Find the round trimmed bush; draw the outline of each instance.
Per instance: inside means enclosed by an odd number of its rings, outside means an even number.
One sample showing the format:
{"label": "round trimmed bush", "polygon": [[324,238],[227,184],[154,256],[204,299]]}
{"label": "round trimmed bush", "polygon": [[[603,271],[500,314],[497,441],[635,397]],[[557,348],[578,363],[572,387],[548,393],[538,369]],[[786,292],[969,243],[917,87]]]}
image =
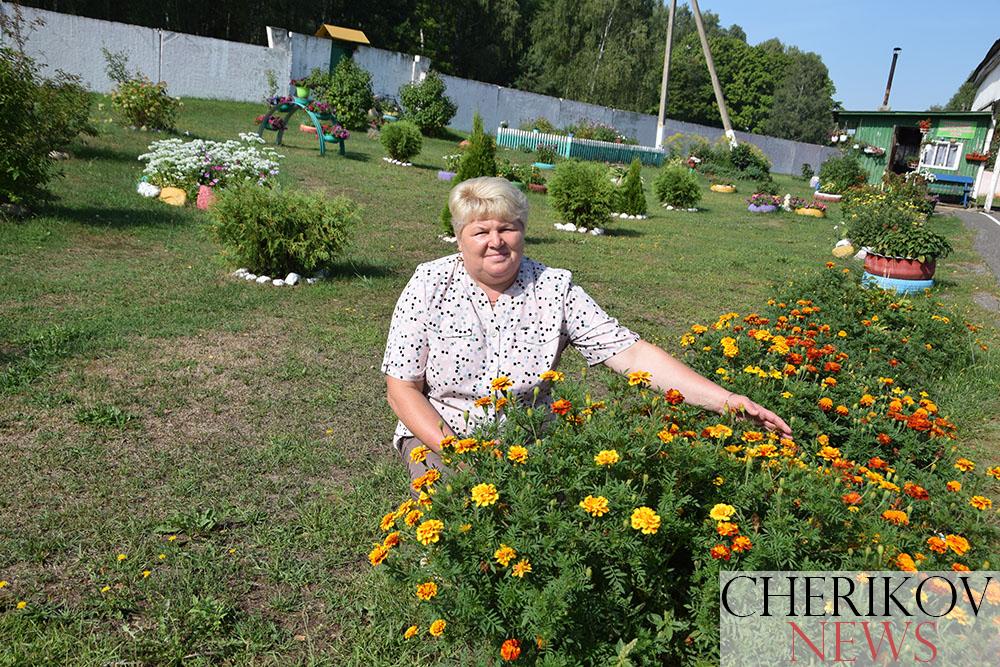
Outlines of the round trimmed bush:
{"label": "round trimmed bush", "polygon": [[406,121],[393,122],[382,127],[380,140],[390,157],[398,161],[407,162],[419,153],[422,147],[422,136],[420,130],[414,123]]}
{"label": "round trimmed bush", "polygon": [[820,188],[823,192],[833,194],[842,194],[851,188],[865,183],[867,179],[867,173],[855,156],[845,154],[827,159],[822,165],[819,172]]}
{"label": "round trimmed bush", "polygon": [[439,75],[435,72],[430,72],[421,83],[409,83],[400,88],[400,100],[405,111],[406,118],[419,126],[422,132],[431,135],[440,135],[454,116],[457,110],[456,106],[450,98],[445,95],[446,85]]}
{"label": "round trimmed bush", "polygon": [[690,173],[686,167],[678,164],[671,164],[662,168],[653,183],[654,190],[660,202],[678,208],[692,208],[701,200],[701,193],[696,176]]}
{"label": "round trimmed bush", "polygon": [[559,164],[548,184],[549,199],[561,219],[565,222],[588,228],[603,226],[608,223],[614,199],[614,187],[607,176],[607,167],[599,164],[574,160],[569,160]]}

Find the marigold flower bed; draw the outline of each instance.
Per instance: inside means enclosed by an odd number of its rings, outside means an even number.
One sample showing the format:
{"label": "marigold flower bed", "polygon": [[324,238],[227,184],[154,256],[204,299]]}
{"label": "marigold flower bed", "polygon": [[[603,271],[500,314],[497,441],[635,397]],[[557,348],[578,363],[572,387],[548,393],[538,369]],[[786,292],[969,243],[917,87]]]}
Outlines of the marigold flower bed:
{"label": "marigold flower bed", "polygon": [[717,416],[687,405],[678,391],[654,392],[641,369],[616,381],[607,400],[594,401],[583,384],[564,382],[561,374],[547,373],[540,391],[526,397],[509,394],[501,377],[484,391],[483,406],[502,401],[507,421],[441,444],[456,472],[442,478],[433,471],[414,483],[421,500],[405,502],[380,519],[381,537],[368,558],[394,579],[410,601],[409,616],[393,629],[403,641],[489,642],[499,660],[546,664],[606,664],[634,640],[627,657],[638,665],[717,660],[718,570],[986,569],[996,558],[997,530],[990,489],[1000,469],[984,469],[957,449],[958,428],[935,400],[933,379],[975,358],[974,325],[960,323],[930,296],[908,298],[859,288],[856,277],[831,267],[754,314],[725,313],[712,323],[694,324],[682,340],[688,363],[728,388],[777,410],[793,426],[795,440],[764,432],[735,415]]}

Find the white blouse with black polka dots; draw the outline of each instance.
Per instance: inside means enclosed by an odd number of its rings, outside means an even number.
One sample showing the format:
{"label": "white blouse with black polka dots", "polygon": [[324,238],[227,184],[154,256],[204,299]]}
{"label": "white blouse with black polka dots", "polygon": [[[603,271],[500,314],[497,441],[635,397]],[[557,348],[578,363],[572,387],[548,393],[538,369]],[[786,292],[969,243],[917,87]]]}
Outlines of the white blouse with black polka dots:
{"label": "white blouse with black polka dots", "polygon": [[[473,406],[476,399],[490,395],[491,380],[501,376],[509,377],[518,400],[531,400],[534,389],[541,386],[538,402],[547,404],[550,398],[538,375],[556,367],[567,344],[573,345],[592,366],[602,362],[636,343],[640,337],[603,311],[572,279],[570,271],[551,268],[524,257],[514,283],[491,305],[487,295],[467,273],[459,253],[419,265],[396,303],[382,365],[383,374],[405,381],[424,380],[424,393],[442,418],[458,434],[469,433],[480,420],[494,417],[492,410]],[[394,445],[413,434],[399,421],[395,432]]]}

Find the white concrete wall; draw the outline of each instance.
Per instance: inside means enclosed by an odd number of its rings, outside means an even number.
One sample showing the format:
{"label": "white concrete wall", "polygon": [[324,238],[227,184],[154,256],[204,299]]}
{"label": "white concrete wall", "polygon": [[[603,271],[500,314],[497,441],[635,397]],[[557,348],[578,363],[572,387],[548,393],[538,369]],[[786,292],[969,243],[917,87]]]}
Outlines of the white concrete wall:
{"label": "white concrete wall", "polygon": [[990,111],[993,103],[1000,100],[1000,66],[997,66],[986,76],[978,89],[972,105],[971,109],[975,111],[985,110]]}
{"label": "white concrete wall", "polygon": [[292,32],[288,32],[291,55],[290,78],[305,78],[315,67],[325,71],[329,68],[332,40],[324,39]]}

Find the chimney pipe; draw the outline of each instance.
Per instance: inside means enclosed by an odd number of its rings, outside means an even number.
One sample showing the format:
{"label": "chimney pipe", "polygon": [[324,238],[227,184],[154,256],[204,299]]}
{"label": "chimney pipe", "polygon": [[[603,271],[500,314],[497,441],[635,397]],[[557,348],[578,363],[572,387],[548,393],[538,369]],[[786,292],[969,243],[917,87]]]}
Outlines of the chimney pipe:
{"label": "chimney pipe", "polygon": [[881,111],[889,111],[889,97],[893,80],[896,64],[901,48],[896,46],[893,50],[893,54],[889,73],[883,100],[881,107],[878,109]]}

